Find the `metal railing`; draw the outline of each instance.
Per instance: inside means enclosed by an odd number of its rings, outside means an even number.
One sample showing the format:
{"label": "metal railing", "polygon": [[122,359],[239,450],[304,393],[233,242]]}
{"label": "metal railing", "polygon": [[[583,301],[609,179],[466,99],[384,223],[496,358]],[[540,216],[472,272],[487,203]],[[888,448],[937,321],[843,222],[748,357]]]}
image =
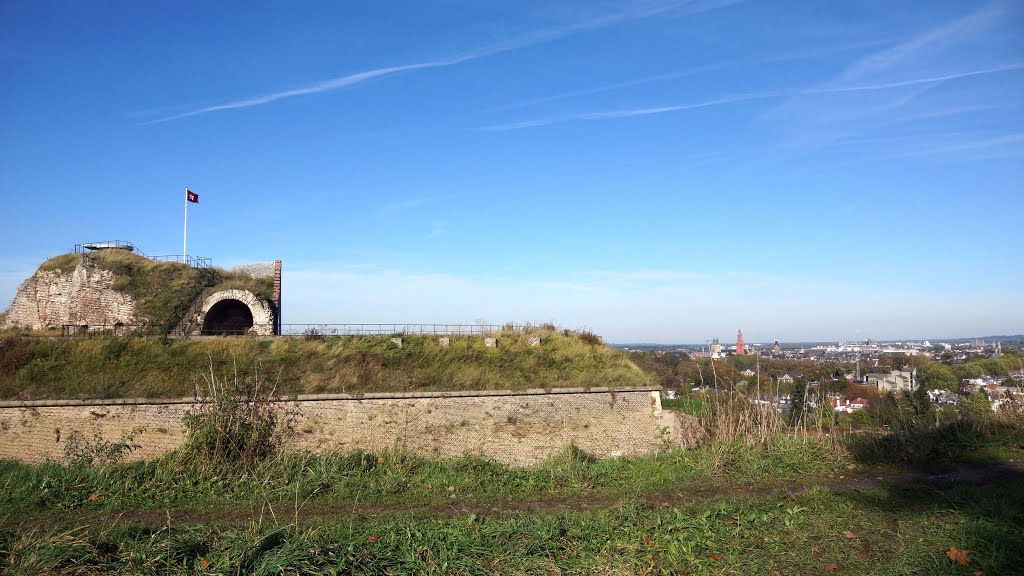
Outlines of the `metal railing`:
{"label": "metal railing", "polygon": [[74,254],[80,254],[103,249],[119,249],[133,252],[144,257],[148,257],[140,249],[131,242],[119,240],[105,240],[107,241],[89,242],[74,245]]}
{"label": "metal railing", "polygon": [[[169,326],[165,324],[154,323],[144,324],[131,324],[116,323],[112,324],[65,324],[60,326],[60,337],[124,336],[165,336],[168,332]],[[38,336],[47,336],[42,334]]]}
{"label": "metal railing", "polygon": [[212,292],[212,288],[206,287],[195,297],[187,310],[182,314],[178,323],[172,332],[173,335],[185,336],[194,316],[196,315],[203,302]]}
{"label": "metal railing", "polygon": [[416,334],[445,336],[452,335],[476,335],[487,334],[507,330],[523,331],[529,326],[509,324],[502,325],[494,324],[403,324],[399,323],[383,324],[361,323],[357,324],[281,324],[281,334],[286,336],[313,335],[332,336],[339,335],[373,335]]}
{"label": "metal railing", "polygon": [[[281,336],[313,336],[428,335],[447,336],[470,335],[486,335],[506,331],[522,331],[531,329],[531,325],[507,324],[420,324],[382,323],[376,324],[363,323],[359,324],[283,324]],[[110,335],[123,336],[185,336],[180,324],[176,326],[160,323],[130,324],[117,323],[113,324],[65,324],[60,327],[60,337],[84,337]],[[250,331],[249,327],[234,330],[229,327],[221,327],[207,331],[201,331],[199,335],[247,335]],[[39,337],[53,337],[58,335],[54,333],[35,335]]]}
{"label": "metal railing", "polygon": [[186,264],[193,268],[204,269],[212,268],[212,259],[207,257],[194,256],[188,255],[158,255],[156,256],[147,256],[150,260],[166,262],[174,262]]}
{"label": "metal railing", "polygon": [[212,270],[212,258],[188,255],[158,255],[152,256],[145,253],[131,242],[120,240],[107,240],[103,241],[74,244],[74,254],[81,254],[104,249],[119,249],[132,252],[143,257],[154,261],[175,262],[182,263],[201,270]]}

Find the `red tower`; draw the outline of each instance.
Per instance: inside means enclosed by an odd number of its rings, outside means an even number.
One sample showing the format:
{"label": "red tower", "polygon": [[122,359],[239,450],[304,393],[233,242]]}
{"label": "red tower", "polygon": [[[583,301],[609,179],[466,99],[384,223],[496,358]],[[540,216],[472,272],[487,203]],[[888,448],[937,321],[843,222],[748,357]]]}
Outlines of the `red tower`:
{"label": "red tower", "polygon": [[739,330],[737,338],[736,350],[736,354],[739,355],[745,354],[742,330]]}

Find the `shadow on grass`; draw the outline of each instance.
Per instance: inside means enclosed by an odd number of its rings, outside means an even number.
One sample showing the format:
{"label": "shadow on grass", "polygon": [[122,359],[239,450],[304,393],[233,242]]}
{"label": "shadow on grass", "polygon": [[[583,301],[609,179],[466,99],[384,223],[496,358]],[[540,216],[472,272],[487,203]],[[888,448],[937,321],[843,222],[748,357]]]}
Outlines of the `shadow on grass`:
{"label": "shadow on grass", "polygon": [[[905,523],[920,531],[923,540],[930,533],[940,540],[948,538],[941,549],[919,551],[926,559],[920,569],[922,573],[961,574],[1024,574],[1024,463],[1019,460],[1024,453],[1024,422],[1018,417],[978,420],[968,418],[936,426],[912,426],[882,435],[866,435],[849,439],[849,450],[859,465],[894,468],[903,473],[899,480],[882,482],[878,489],[846,492],[843,497],[856,506],[873,509],[886,516],[897,530]],[[966,564],[959,563],[945,554],[953,548],[969,551]]]}
{"label": "shadow on grass", "polygon": [[846,444],[851,454],[858,463],[869,466],[892,466],[902,470],[927,473],[943,472],[961,466],[983,466],[1002,463],[1024,456],[1024,417],[1018,416],[1014,418],[985,419],[965,418],[938,425],[914,424],[881,434],[862,434],[848,437]]}

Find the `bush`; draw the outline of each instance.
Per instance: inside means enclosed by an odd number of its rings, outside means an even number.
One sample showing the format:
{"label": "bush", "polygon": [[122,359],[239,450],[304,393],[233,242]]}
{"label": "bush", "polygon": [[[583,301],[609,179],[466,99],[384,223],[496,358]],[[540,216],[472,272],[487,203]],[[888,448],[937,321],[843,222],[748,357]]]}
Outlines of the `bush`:
{"label": "bush", "polygon": [[64,461],[68,464],[74,466],[107,466],[121,461],[126,455],[141,446],[133,443],[136,436],[142,434],[146,429],[138,427],[128,432],[124,433],[118,441],[110,441],[103,439],[99,433],[95,433],[92,439],[86,439],[84,434],[79,431],[72,432],[66,442],[64,449]]}
{"label": "bush", "polygon": [[588,329],[583,329],[574,331],[567,329],[563,329],[563,335],[567,337],[573,337],[574,335],[583,342],[590,345],[602,345],[603,341],[602,337]]}
{"label": "bush", "polygon": [[209,397],[199,400],[197,407],[187,412],[183,420],[187,439],[183,449],[184,454],[208,465],[244,471],[251,471],[277,453],[292,431],[295,414],[280,409],[275,387],[261,386],[258,369],[251,379],[239,379],[237,374],[230,383],[216,378],[211,367],[208,383]]}
{"label": "bush", "polygon": [[325,333],[323,329],[319,329],[315,327],[309,327],[302,333],[305,340],[310,340],[314,341],[319,340],[324,340],[326,337]]}

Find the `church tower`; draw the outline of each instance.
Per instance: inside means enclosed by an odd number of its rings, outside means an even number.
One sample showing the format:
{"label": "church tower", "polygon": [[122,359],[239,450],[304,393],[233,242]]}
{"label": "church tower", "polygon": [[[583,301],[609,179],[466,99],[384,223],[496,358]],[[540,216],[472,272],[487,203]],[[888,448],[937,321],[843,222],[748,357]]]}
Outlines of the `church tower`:
{"label": "church tower", "polygon": [[745,354],[744,344],[742,330],[739,330],[738,332],[736,348],[736,354],[741,355]]}

